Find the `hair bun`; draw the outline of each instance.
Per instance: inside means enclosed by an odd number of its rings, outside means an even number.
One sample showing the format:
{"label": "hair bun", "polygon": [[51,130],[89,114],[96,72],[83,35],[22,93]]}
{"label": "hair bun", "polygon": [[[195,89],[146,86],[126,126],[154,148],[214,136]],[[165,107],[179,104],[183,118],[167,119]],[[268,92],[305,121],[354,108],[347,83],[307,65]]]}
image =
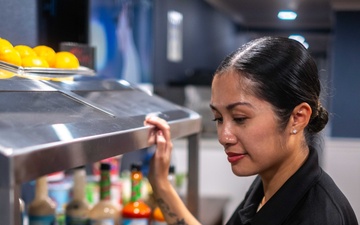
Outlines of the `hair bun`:
{"label": "hair bun", "polygon": [[321,131],[326,125],[328,121],[328,113],[326,109],[320,105],[319,106],[316,115],[313,119],[310,120],[308,127],[309,132],[313,133],[317,133]]}

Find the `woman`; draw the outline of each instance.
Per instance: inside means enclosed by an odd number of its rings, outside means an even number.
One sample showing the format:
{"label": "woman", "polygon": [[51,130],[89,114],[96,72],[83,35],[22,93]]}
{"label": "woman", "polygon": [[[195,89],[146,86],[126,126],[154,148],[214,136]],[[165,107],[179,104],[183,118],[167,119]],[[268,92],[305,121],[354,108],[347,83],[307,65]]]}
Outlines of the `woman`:
{"label": "woman", "polygon": [[[321,89],[316,64],[307,51],[299,42],[287,38],[277,37],[264,37],[250,42],[228,56],[220,65],[215,73],[213,80],[210,106],[217,126],[218,140],[224,146],[224,150],[233,172],[236,176],[248,176],[258,174],[245,196],[245,198],[237,208],[227,224],[278,225],[276,224],[353,225],[358,224],[355,214],[348,201],[333,181],[319,166],[317,152],[314,142],[316,134],[324,128],[328,120],[328,113],[321,105],[319,97]],[[167,174],[172,146],[169,126],[164,120],[154,117],[147,117],[145,123],[156,126],[156,131],[150,134],[149,143],[157,143],[157,150],[154,155],[149,176],[155,194],[168,224],[200,224],[197,220],[191,215],[167,180]]]}

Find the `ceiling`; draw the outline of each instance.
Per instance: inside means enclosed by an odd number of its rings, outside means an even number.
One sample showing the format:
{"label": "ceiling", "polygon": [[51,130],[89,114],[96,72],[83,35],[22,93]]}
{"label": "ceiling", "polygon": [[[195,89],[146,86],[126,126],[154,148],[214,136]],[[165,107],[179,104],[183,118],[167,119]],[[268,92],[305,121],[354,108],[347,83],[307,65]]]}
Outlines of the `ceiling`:
{"label": "ceiling", "polygon": [[[309,45],[309,50],[314,54],[326,55],[327,50],[331,41],[334,21],[333,17],[335,10],[360,10],[360,0],[205,0],[219,10],[229,15],[238,26],[240,31],[245,31],[254,36],[274,35],[287,36],[291,34],[300,34],[304,36]],[[295,21],[280,21],[277,17],[277,13],[281,10],[295,10],[298,15]]]}

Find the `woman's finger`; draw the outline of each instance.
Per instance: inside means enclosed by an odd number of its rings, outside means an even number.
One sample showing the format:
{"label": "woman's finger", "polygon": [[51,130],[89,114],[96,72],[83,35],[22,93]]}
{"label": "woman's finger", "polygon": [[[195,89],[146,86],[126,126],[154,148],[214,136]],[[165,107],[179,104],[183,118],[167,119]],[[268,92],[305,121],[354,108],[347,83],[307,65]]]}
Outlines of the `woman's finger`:
{"label": "woman's finger", "polygon": [[170,128],[168,124],[165,120],[155,116],[149,116],[145,118],[144,124],[147,125],[152,125],[156,126],[159,130],[162,130],[164,138],[168,141],[171,140]]}
{"label": "woman's finger", "polygon": [[148,141],[148,145],[152,145],[156,144],[156,133],[157,129],[155,128],[153,129],[151,129],[150,133],[149,131]]}
{"label": "woman's finger", "polygon": [[156,139],[157,149],[156,153],[158,154],[158,157],[166,157],[167,151],[167,145],[166,147],[167,142],[164,137],[163,134],[164,133],[160,130],[158,130],[156,134]]}

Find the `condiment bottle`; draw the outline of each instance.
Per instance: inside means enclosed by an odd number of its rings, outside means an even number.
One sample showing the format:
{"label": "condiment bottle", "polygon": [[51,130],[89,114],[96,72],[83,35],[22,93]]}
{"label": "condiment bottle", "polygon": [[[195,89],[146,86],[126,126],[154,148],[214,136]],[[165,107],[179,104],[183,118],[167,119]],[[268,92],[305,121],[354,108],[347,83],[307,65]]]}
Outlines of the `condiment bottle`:
{"label": "condiment bottle", "polygon": [[54,225],[56,220],[56,205],[54,201],[48,196],[48,190],[47,177],[45,176],[41,176],[43,177],[39,177],[36,181],[35,194],[34,200],[30,203],[28,210],[28,213],[29,225]]}
{"label": "condiment bottle", "polygon": [[175,189],[176,186],[176,178],[175,171],[175,167],[174,165],[170,165],[169,170],[168,179],[171,184]]}
{"label": "condiment bottle", "polygon": [[73,178],[74,182],[73,184],[72,199],[67,205],[65,210],[66,224],[69,225],[88,225],[88,219],[90,208],[90,206],[86,199],[85,193],[86,183],[86,175],[85,166],[74,168],[73,173]]}
{"label": "condiment bottle", "polygon": [[141,198],[141,192],[142,178],[141,165],[137,164],[131,164],[131,197],[130,202],[125,205],[122,211],[122,215],[123,225],[130,225],[134,224],[139,225],[148,225],[150,220],[151,213],[151,209]]}
{"label": "condiment bottle", "polygon": [[121,221],[120,212],[120,206],[115,203],[111,199],[111,191],[110,168],[111,166],[107,163],[100,163],[100,180],[99,184],[100,188],[100,199],[98,203],[90,210],[89,217],[91,225],[120,225],[120,219]]}

